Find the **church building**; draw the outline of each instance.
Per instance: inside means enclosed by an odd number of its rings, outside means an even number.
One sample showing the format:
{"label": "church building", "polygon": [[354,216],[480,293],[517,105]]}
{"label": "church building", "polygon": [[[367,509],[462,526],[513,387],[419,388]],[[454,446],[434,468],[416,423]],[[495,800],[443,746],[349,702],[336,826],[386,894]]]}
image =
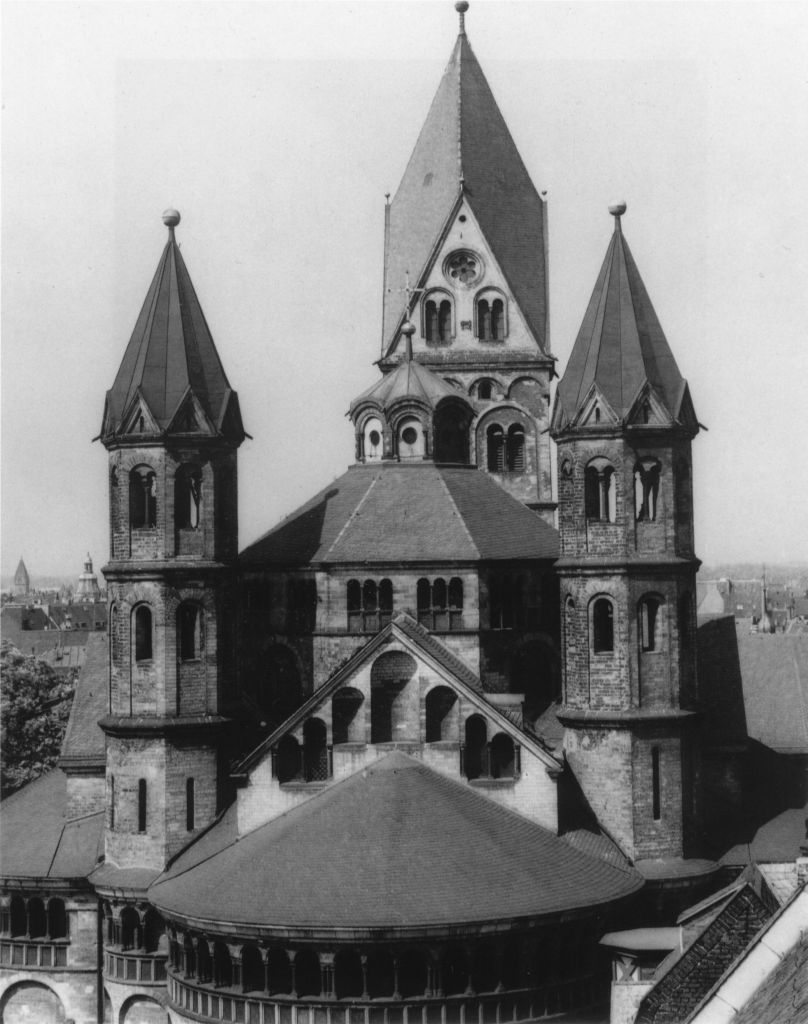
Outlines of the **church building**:
{"label": "church building", "polygon": [[[238,450],[246,435],[237,394],[225,373],[185,262],[205,240],[187,237],[180,253],[178,211],[162,215],[169,236],[104,408],[100,440],[107,452],[109,526],[108,635],[91,636],[58,768],[3,802],[0,907],[0,1014],[7,1024],[192,1024],[506,1024],[608,1008],[611,964],[600,940],[607,932],[666,922],[719,886],[720,867],[703,841],[710,779],[735,778],[703,727],[696,659],[696,602],[691,443],[699,429],[694,407],[624,234],[625,204],[604,211],[604,258],[571,356],[550,402],[556,361],[549,348],[547,214],[468,41],[462,0],[459,36],[397,192],[385,208],[381,373],[350,404],[356,463],[243,551],[238,548]],[[557,506],[554,498],[551,438],[557,447]]]}

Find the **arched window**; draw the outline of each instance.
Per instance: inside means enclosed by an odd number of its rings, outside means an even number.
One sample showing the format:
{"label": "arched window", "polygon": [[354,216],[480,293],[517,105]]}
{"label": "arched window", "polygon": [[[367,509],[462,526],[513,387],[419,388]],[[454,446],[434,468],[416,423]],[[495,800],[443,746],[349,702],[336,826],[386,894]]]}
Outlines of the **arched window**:
{"label": "arched window", "polygon": [[491,305],[490,325],[491,331],[491,340],[503,340],[505,336],[505,313],[503,299],[494,299]]}
{"label": "arched window", "polygon": [[120,921],[121,946],[124,950],[136,948],[140,947],[140,920],[136,910],[133,907],[127,906],[121,910]]}
{"label": "arched window", "polygon": [[337,999],[350,998],[361,998],[364,993],[364,979],[361,960],[359,954],[354,950],[341,950],[336,954],[334,964],[334,986]]}
{"label": "arched window", "polygon": [[477,383],[476,388],[477,399],[484,401],[491,401],[494,397],[495,382],[489,379],[483,379]]}
{"label": "arched window", "polygon": [[490,746],[490,772],[492,778],[511,778],[515,777],[516,761],[514,745],[510,737],[502,732],[492,738]]}
{"label": "arched window", "polygon": [[148,908],[144,916],[143,929],[143,945],[146,952],[150,953],[154,953],[159,951],[161,947],[165,947],[166,936],[164,923],[159,913],[152,908]]}
{"label": "arched window", "polygon": [[270,994],[291,994],[293,989],[291,964],[288,955],[284,949],[272,948],[267,953],[267,986]]}
{"label": "arched window", "polygon": [[377,584],[375,580],[367,579],[362,584],[357,580],[348,580],[347,587],[348,630],[354,632],[375,632],[392,620],[393,606],[393,588],[391,580],[385,578]]}
{"label": "arched window", "polygon": [[612,602],[606,598],[599,598],[594,601],[592,612],[592,622],[593,650],[595,654],[612,652],[614,648],[614,614]]}
{"label": "arched window", "polygon": [[182,952],[182,972],[187,977],[193,977],[197,971],[197,956],[193,941],[190,935],[186,934],[183,941]]}
{"label": "arched window", "polygon": [[130,501],[130,526],[135,529],[152,528],[156,526],[157,503],[156,496],[156,475],[148,466],[137,466],[131,470],[129,475]]}
{"label": "arched window", "polygon": [[216,987],[230,987],[233,983],[233,978],[232,963],[229,951],[226,945],[221,942],[214,943],[213,964],[213,982]]}
{"label": "arched window", "polygon": [[191,603],[182,603],[178,610],[179,655],[181,661],[196,660],[202,656],[203,638],[203,618],[201,606]]}
{"label": "arched window", "polygon": [[380,461],[383,455],[383,431],[381,421],[374,417],[367,420],[363,429],[363,450],[362,455],[366,461]]}
{"label": "arched window", "polygon": [[335,693],[332,699],[332,716],[333,740],[334,744],[338,744],[350,742],[365,742],[364,725],[364,717],[362,713],[362,708],[364,699],[363,695],[358,689],[344,687]]}
{"label": "arched window", "polygon": [[477,337],[482,341],[500,341],[505,339],[507,333],[506,310],[504,300],[493,293],[488,293],[484,296],[477,299],[476,306],[476,323]]}
{"label": "arched window", "polygon": [[445,403],[437,410],[434,423],[434,458],[436,462],[467,464],[469,439],[468,426],[468,412],[466,408],[450,401]]}
{"label": "arched window", "polygon": [[424,953],[420,950],[410,949],[403,952],[399,958],[399,992],[402,998],[423,998],[426,993],[428,979],[426,958]]}
{"label": "arched window", "polygon": [[276,755],[276,775],[280,783],[290,782],[302,778],[302,753],[297,739],[291,735],[286,735],[279,742]]}
{"label": "arched window", "polygon": [[185,465],[178,469],[175,479],[175,525],[181,529],[198,529],[201,518],[202,472],[198,467]]}
{"label": "arched window", "polygon": [[139,605],[134,611],[135,627],[135,658],[136,662],[151,660],[153,656],[152,633],[152,617],[150,608],[145,605]]}
{"label": "arched window", "polygon": [[21,937],[26,935],[27,931],[27,919],[25,903],[24,899],[18,894],[14,894],[11,898],[10,903],[10,931],[12,937]]}
{"label": "arched window", "polygon": [[447,687],[437,686],[429,691],[425,700],[426,724],[426,742],[435,742],[456,739],[457,735],[456,725],[453,730],[453,722],[451,713],[457,702],[456,693]]}
{"label": "arched window", "polygon": [[425,454],[425,444],[422,423],[414,417],[408,417],[400,423],[397,431],[398,453],[399,459],[403,460],[419,458],[423,458]]}
{"label": "arched window", "polygon": [[375,949],[369,953],[367,963],[368,991],[371,998],[375,999],[392,997],[395,990],[395,970],[392,955],[383,949]]}
{"label": "arched window", "polygon": [[210,983],[213,979],[213,965],[208,942],[203,936],[198,940],[197,951],[197,970],[200,983]]}
{"label": "arched window", "polygon": [[506,453],[506,465],[507,471],[518,473],[524,472],[525,468],[525,435],[524,428],[519,424],[512,424],[508,429]]}
{"label": "arched window", "polygon": [[423,625],[428,626],[431,621],[431,586],[429,580],[422,578],[417,581],[416,593],[418,622]]}
{"label": "arched window", "polygon": [[137,799],[138,807],[138,832],[143,833],[147,831],[147,783],[145,779],[138,779],[138,795]]}
{"label": "arched window", "polygon": [[462,629],[463,625],[463,611],[464,603],[463,582],[461,578],[453,577],[449,583],[448,595],[449,613],[449,626],[450,630]]}
{"label": "arched window", "polygon": [[45,908],[42,899],[35,897],[28,900],[27,908],[28,920],[28,937],[32,939],[43,938],[47,935],[47,920]]}
{"label": "arched window", "polygon": [[414,738],[408,730],[410,723],[406,714],[402,713],[399,702],[399,698],[416,672],[417,666],[413,658],[404,652],[396,651],[387,651],[375,659],[371,671],[371,743],[384,743],[403,738]]}
{"label": "arched window", "polygon": [[661,601],[657,596],[645,596],[638,602],[638,629],[641,651],[646,652],[653,652],[661,649],[662,630]]}
{"label": "arched window", "polygon": [[438,309],[438,330],[440,341],[449,341],[452,336],[452,308],[449,299],[442,299]]}
{"label": "arched window", "polygon": [[314,951],[306,949],[296,953],[294,963],[295,988],[299,997],[312,996],[320,996],[322,987],[319,957]]}
{"label": "arched window", "polygon": [[489,775],[488,767],[487,726],[485,721],[480,715],[472,715],[465,721],[464,773],[469,780]]}
{"label": "arched window", "polygon": [[380,581],[378,591],[379,613],[379,628],[383,627],[391,621],[393,609],[393,586],[390,579],[385,578]]}
{"label": "arched window", "polygon": [[635,516],[636,522],[657,520],[659,490],[661,467],[657,460],[643,460],[635,465],[634,472]]}
{"label": "arched window", "polygon": [[263,959],[258,948],[252,945],[245,945],[242,949],[242,987],[244,992],[254,991],[263,992],[265,988],[265,975]]}
{"label": "arched window", "polygon": [[453,336],[452,313],[452,304],[448,297],[440,293],[433,293],[426,301],[424,307],[424,335],[427,342],[434,343],[449,342]]}
{"label": "arched window", "polygon": [[348,629],[352,631],[359,631],[362,627],[361,610],[362,612],[362,595],[360,582],[355,579],[350,579],[347,584],[347,597]]}
{"label": "arched window", "polygon": [[306,781],[324,781],[329,777],[328,765],[327,732],[325,723],[320,718],[312,718],[307,720],[303,728],[304,744],[304,777]]}
{"label": "arched window", "polygon": [[62,939],[67,937],[68,933],[68,922],[65,905],[64,901],[58,898],[53,898],[49,900],[47,909],[48,925],[47,931],[50,939]]}
{"label": "arched window", "polygon": [[487,447],[487,467],[489,472],[505,472],[505,437],[503,429],[499,424],[491,424],[488,428],[486,433]]}
{"label": "arched window", "polygon": [[585,513],[587,518],[602,521],[615,522],[616,512],[615,489],[615,476],[613,467],[604,459],[599,457],[595,459],[586,467],[584,476],[585,504]]}
{"label": "arched window", "polygon": [[194,778],[186,778],[186,831],[190,832],[194,830],[195,826],[195,783]]}

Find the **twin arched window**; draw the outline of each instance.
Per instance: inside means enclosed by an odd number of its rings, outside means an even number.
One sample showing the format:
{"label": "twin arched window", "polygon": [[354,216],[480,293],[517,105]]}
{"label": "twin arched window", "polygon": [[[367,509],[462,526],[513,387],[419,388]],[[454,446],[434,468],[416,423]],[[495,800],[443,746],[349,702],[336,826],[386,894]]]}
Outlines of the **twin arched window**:
{"label": "twin arched window", "polygon": [[595,458],[586,466],[584,479],[585,501],[585,513],[588,519],[615,523],[616,513],[615,488],[615,471],[605,458]]}
{"label": "twin arched window", "polygon": [[361,584],[359,580],[351,579],[347,585],[348,630],[352,632],[376,632],[391,620],[393,609],[393,589],[391,579],[382,579],[378,584],[373,580],[367,579]]}
{"label": "twin arched window", "polygon": [[489,472],[506,473],[517,473],[524,472],[526,467],[525,450],[525,431],[521,424],[511,424],[506,433],[502,426],[496,423],[489,426],[486,433],[487,449],[487,466]]}
{"label": "twin arched window", "polygon": [[157,512],[156,475],[149,466],[142,465],[131,469],[129,476],[130,527],[137,529],[153,528],[156,526]]}
{"label": "twin arched window", "polygon": [[478,299],[476,305],[476,322],[478,338],[483,341],[503,341],[507,333],[506,314],[504,299],[490,294]]}
{"label": "twin arched window", "polygon": [[503,733],[496,734],[489,743],[487,739],[488,728],[485,719],[475,714],[465,720],[465,743],[463,751],[463,773],[470,780],[481,778],[515,778],[519,773],[519,752],[510,737]]}
{"label": "twin arched window", "polygon": [[427,342],[438,343],[451,341],[453,334],[453,312],[451,300],[443,293],[437,292],[428,297],[424,305],[424,336]]}

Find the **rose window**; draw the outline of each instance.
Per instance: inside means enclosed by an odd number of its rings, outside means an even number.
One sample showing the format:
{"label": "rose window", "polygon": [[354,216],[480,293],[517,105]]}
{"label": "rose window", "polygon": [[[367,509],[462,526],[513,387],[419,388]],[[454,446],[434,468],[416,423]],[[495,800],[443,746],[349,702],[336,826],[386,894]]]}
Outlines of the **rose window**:
{"label": "rose window", "polygon": [[455,253],[449,257],[446,266],[447,277],[464,284],[470,284],[480,276],[480,262],[478,258],[469,252],[462,251]]}

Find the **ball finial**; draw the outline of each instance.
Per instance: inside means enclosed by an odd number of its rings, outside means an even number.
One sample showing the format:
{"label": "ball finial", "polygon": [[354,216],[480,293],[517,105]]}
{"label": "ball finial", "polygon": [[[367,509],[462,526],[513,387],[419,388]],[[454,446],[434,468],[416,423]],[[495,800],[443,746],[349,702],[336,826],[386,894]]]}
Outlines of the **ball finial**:
{"label": "ball finial", "polygon": [[609,211],[613,216],[618,217],[622,216],[627,211],[627,205],[625,201],[619,201],[609,205]]}
{"label": "ball finial", "polygon": [[169,208],[163,212],[162,219],[164,224],[170,228],[177,226],[180,222],[181,218],[180,214],[176,209]]}
{"label": "ball finial", "polygon": [[411,337],[416,333],[416,328],[414,324],[407,318],[402,325],[401,330],[401,334],[407,337]]}
{"label": "ball finial", "polygon": [[459,30],[461,34],[465,34],[465,14],[468,10],[469,6],[468,0],[456,0],[455,9],[459,15]]}

